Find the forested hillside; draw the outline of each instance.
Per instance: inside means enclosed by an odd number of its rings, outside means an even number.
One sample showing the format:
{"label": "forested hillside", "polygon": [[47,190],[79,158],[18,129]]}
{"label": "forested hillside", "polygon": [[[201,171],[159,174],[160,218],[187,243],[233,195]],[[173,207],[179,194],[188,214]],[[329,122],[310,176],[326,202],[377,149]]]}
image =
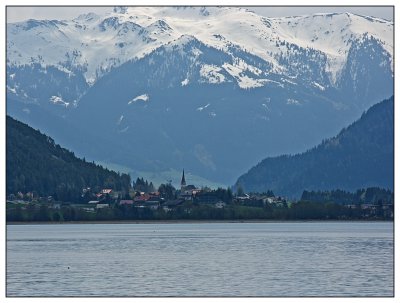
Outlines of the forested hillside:
{"label": "forested hillside", "polygon": [[130,185],[130,179],[129,175],[116,173],[93,163],[87,162],[83,159],[77,158],[74,153],[63,148],[56,144],[53,139],[26,125],[8,116],[7,115],[6,162],[6,185],[7,195],[11,194],[33,192],[40,196],[47,196],[51,195],[58,200],[63,201],[77,201],[82,193],[82,189],[89,187],[93,190],[97,191],[103,188],[108,188],[119,191],[128,192]]}
{"label": "forested hillside", "polygon": [[303,153],[295,155],[286,155],[265,159],[239,178],[236,184],[248,192],[261,192],[269,189],[279,195],[285,195],[299,198],[304,190],[327,190],[338,189],[353,191],[359,188],[372,187],[379,187],[393,189],[394,175],[394,99],[392,97],[373,106],[358,120],[343,130],[336,136]]}

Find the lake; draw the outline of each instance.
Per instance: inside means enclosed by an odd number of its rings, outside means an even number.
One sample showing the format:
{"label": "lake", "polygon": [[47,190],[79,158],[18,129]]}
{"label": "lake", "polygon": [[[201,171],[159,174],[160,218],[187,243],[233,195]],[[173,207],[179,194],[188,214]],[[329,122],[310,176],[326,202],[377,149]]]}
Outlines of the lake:
{"label": "lake", "polygon": [[149,224],[59,224],[37,225],[7,225],[7,262],[6,285],[7,296],[130,296],[277,296],[281,297],[292,296],[394,296],[393,222],[324,222],[219,223]]}

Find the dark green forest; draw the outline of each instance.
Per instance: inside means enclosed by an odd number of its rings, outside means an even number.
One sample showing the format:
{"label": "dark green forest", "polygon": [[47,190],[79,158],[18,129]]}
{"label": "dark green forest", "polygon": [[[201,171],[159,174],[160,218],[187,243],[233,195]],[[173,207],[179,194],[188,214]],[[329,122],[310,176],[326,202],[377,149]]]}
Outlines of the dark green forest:
{"label": "dark green forest", "polygon": [[247,192],[260,192],[270,189],[276,194],[290,197],[299,198],[304,190],[330,190],[338,188],[348,191],[354,191],[360,188],[370,187],[374,186],[393,190],[394,174],[394,98],[392,97],[373,106],[361,116],[361,118],[343,130],[335,137],[325,140],[317,146],[303,153],[294,155],[285,155],[277,157],[266,158],[239,178],[235,186],[243,188]]}
{"label": "dark green forest", "polygon": [[7,222],[19,222],[43,221],[51,222],[90,221],[104,221],[145,220],[393,220],[394,209],[392,204],[377,203],[376,205],[343,205],[332,202],[323,202],[301,201],[283,205],[271,204],[262,204],[250,206],[233,202],[222,208],[216,208],[209,204],[187,201],[171,210],[167,211],[161,206],[156,209],[135,207],[131,205],[123,205],[115,204],[107,208],[90,210],[77,204],[63,205],[59,208],[54,208],[47,204],[36,204],[32,203],[22,204],[7,204]]}
{"label": "dark green forest", "polygon": [[120,174],[102,167],[93,163],[88,162],[84,159],[77,158],[74,153],[63,148],[56,144],[53,139],[16,120],[11,117],[7,116],[6,121],[6,188],[7,196],[11,194],[24,193],[31,192],[39,196],[52,196],[55,200],[76,202],[81,197],[82,189],[89,187],[96,192],[104,188],[109,188],[114,190],[128,193],[131,183],[130,176],[126,174]]}
{"label": "dark green forest", "polygon": [[394,193],[389,190],[376,187],[372,187],[364,189],[360,189],[353,193],[342,190],[322,191],[304,191],[302,195],[301,200],[305,201],[318,202],[332,202],[344,205],[353,204],[377,204],[381,203],[390,204],[394,204]]}

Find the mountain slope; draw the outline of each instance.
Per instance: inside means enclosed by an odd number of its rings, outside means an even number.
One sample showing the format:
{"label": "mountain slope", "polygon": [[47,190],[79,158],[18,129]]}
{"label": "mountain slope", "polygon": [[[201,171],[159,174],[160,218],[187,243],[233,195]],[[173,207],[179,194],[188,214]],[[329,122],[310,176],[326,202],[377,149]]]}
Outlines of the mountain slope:
{"label": "mountain slope", "polygon": [[[286,52],[288,43],[303,48],[311,48],[327,54],[332,77],[335,78],[334,65],[337,65],[337,73],[345,61],[346,55],[351,47],[353,41],[366,38],[365,34],[381,41],[386,51],[393,54],[393,23],[385,20],[346,13],[340,14],[316,14],[309,16],[302,16],[279,18],[268,18],[260,16],[247,9],[231,7],[131,7],[123,9],[117,9],[101,17],[90,12],[72,20],[31,20],[7,25],[7,31],[9,36],[8,51],[9,62],[19,65],[29,64],[36,62],[59,67],[67,71],[69,67],[82,66],[87,79],[97,80],[96,74],[135,58],[141,58],[161,45],[165,45],[184,35],[194,36],[205,44],[223,50],[228,50],[229,46],[233,45],[251,52],[266,61],[272,62],[277,70],[283,70],[284,66],[279,65],[275,55]],[[111,47],[104,48],[104,43]],[[51,45],[51,49],[45,48]]]}
{"label": "mountain slope", "polygon": [[[240,88],[231,75],[215,68],[214,79],[224,79],[225,83],[213,84],[201,81],[203,66],[234,65],[235,59],[221,51],[207,46],[192,37],[184,37],[181,42],[157,49],[146,57],[137,61],[126,63],[107,74],[94,85],[81,100],[78,110],[71,113],[67,119],[77,126],[107,139],[110,146],[124,142],[124,148],[102,149],[102,156],[112,162],[123,164],[142,170],[167,170],[171,167],[183,167],[209,179],[225,183],[234,182],[234,178],[242,171],[264,155],[266,150],[271,154],[278,154],[282,151],[299,151],[319,141],[321,132],[332,134],[347,120],[352,120],[354,108],[346,110],[333,110],[332,102],[323,98],[315,87],[311,90],[288,83],[283,86],[278,82],[283,77],[279,75],[270,75],[270,82],[264,86],[248,90]],[[240,50],[235,50],[234,54],[252,61],[253,66],[265,70],[269,68],[267,63]],[[303,121],[295,130],[288,121]],[[180,85],[186,78],[190,85]],[[182,58],[180,51],[188,55]],[[91,122],[94,114],[97,122]],[[329,115],[329,124],[325,119]]]}
{"label": "mountain slope", "polygon": [[344,129],[336,136],[328,140],[324,140],[320,145],[306,152],[292,156],[288,155],[266,159],[262,161],[238,179],[235,186],[241,186],[247,191],[265,191],[270,188],[276,194],[300,197],[303,190],[327,190],[339,188],[350,191],[360,188],[375,186],[393,189],[394,175],[394,101],[393,97],[372,107],[358,120],[348,127]]}
{"label": "mountain slope", "polygon": [[105,187],[128,192],[130,185],[130,179],[128,175],[120,175],[115,172],[110,171],[92,163],[76,158],[74,154],[56,144],[53,139],[12,118],[7,115],[6,160],[6,176],[7,180],[6,188],[7,194],[15,194],[20,191],[24,193],[29,192],[35,192],[41,196],[56,195],[61,201],[68,201],[77,202],[80,197],[83,188],[90,187],[95,190]]}
{"label": "mountain slope", "polygon": [[[393,70],[393,23],[385,20],[346,13],[340,14],[316,14],[309,16],[302,16],[279,18],[268,18],[260,16],[246,9],[231,7],[131,7],[116,9],[103,17],[92,13],[82,15],[72,20],[36,20],[7,24],[7,36],[8,92],[28,101],[43,102],[45,98],[57,106],[66,107],[76,105],[80,98],[91,85],[112,69],[132,60],[137,60],[147,56],[161,46],[173,44],[183,36],[195,37],[202,43],[230,55],[232,48],[237,48],[256,56],[270,65],[268,69],[262,69],[264,79],[269,79],[268,73],[278,73],[290,78],[295,83],[312,81],[317,88],[340,88],[341,81],[346,81],[346,70],[354,48],[363,49],[366,41],[374,40],[379,47],[374,53],[377,61],[387,67],[390,75]],[[235,64],[231,66],[213,66],[234,76],[239,86],[243,88],[264,86],[268,81],[256,81],[260,72],[245,61],[246,64]],[[32,83],[30,77],[33,72],[41,77]],[[47,83],[47,90],[39,83]]]}
{"label": "mountain slope", "polygon": [[354,14],[320,14],[282,18],[265,18],[245,9],[233,7],[120,7],[102,16],[89,13],[72,20],[31,20],[7,25],[7,112],[22,121],[39,128],[70,149],[93,160],[129,167],[133,171],[152,172],[180,171],[183,166],[194,174],[222,184],[232,184],[240,173],[264,157],[299,152],[335,134],[373,104],[393,95],[393,22]]}

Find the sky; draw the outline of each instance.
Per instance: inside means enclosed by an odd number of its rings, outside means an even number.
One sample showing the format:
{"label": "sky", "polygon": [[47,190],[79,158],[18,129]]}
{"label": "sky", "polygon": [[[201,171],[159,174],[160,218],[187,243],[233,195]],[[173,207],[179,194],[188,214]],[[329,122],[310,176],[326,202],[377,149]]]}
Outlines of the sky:
{"label": "sky", "polygon": [[[393,20],[393,7],[385,6],[375,7],[369,6],[338,6],[340,7],[326,6],[323,7],[319,6],[269,6],[257,7],[253,6],[247,8],[261,15],[269,17],[277,17],[299,15],[304,15],[316,13],[348,12],[363,15],[371,16],[381,18],[388,20]],[[16,22],[31,19],[72,19],[83,13],[92,12],[102,14],[112,10],[112,7],[58,7],[25,6],[23,7],[7,7],[7,22]]]}

